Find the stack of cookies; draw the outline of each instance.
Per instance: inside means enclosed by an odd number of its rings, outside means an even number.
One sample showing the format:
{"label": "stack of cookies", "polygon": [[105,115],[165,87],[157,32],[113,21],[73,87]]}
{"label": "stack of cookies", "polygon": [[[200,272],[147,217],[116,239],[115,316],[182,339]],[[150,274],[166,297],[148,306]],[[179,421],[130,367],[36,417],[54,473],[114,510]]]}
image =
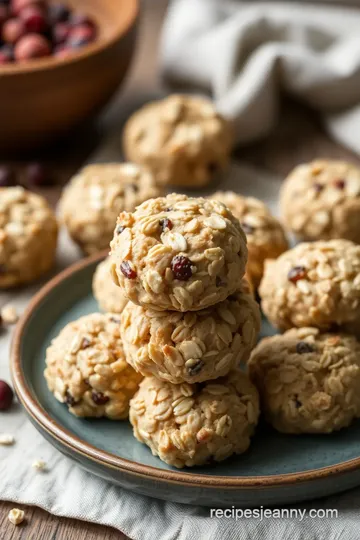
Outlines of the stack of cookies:
{"label": "stack of cookies", "polygon": [[260,325],[259,309],[250,292],[244,277],[247,255],[246,239],[238,221],[224,204],[218,201],[173,194],[144,202],[133,212],[120,212],[111,246],[111,254],[108,263],[113,279],[129,301],[121,315],[120,331],[127,362],[145,377],[130,404],[130,418],[136,438],[149,446],[153,453],[169,464],[178,467],[200,465],[213,460],[220,461],[235,453],[242,453],[247,449],[259,416],[259,403],[257,391],[246,374],[236,369],[240,362],[246,362],[255,344]]}

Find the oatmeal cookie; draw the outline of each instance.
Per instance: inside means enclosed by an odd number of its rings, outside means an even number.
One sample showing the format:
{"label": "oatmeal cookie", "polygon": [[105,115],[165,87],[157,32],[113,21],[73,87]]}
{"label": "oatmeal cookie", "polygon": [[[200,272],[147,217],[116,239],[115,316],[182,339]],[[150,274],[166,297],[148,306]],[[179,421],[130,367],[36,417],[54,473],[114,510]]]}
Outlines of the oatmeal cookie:
{"label": "oatmeal cookie", "polygon": [[233,143],[232,130],[228,121],[217,113],[212,102],[203,97],[184,95],[173,95],[163,100],[145,105],[129,119],[124,131],[123,144],[125,154],[129,160],[149,167],[153,172],[158,182],[163,185],[176,185],[190,188],[203,186],[210,182],[215,173],[219,172],[227,166]]}
{"label": "oatmeal cookie", "polygon": [[148,201],[139,206],[134,213],[122,212],[118,219],[111,245],[113,262],[112,275],[115,283],[121,286],[127,298],[137,304],[157,310],[194,311],[204,308],[222,301],[239,288],[244,274],[247,257],[246,237],[241,228],[239,222],[222,203],[201,198],[189,198],[184,195],[173,195]]}
{"label": "oatmeal cookie", "polygon": [[129,401],[137,390],[142,376],[133,370],[126,362],[119,331],[120,322],[116,315],[95,313],[83,317],[67,325],[53,341],[47,350],[45,376],[49,389],[54,395],[57,400],[67,405],[71,413],[80,417],[107,417],[113,419],[124,419],[128,417]]}
{"label": "oatmeal cookie", "polygon": [[256,290],[260,283],[263,274],[264,266],[265,259],[275,259],[289,247],[284,231],[280,223],[276,218],[272,216],[271,212],[263,202],[253,197],[245,197],[230,191],[224,192],[219,191],[209,197],[220,201],[228,207],[236,218],[238,218],[247,237],[248,255],[247,271],[250,281]]}
{"label": "oatmeal cookie", "polygon": [[259,289],[263,311],[273,325],[282,330],[297,327],[313,326],[325,330],[329,329],[340,328],[345,331],[357,333],[360,329],[360,247],[347,240],[333,240],[310,243],[302,243],[281,255],[276,261],[266,261],[264,276]]}
{"label": "oatmeal cookie", "polygon": [[33,281],[48,271],[52,266],[55,260],[58,230],[56,218],[51,208],[43,197],[19,187],[5,187],[0,189],[0,288],[12,287]]}
{"label": "oatmeal cookie", "polygon": [[110,163],[108,164],[98,164],[86,166],[74,177],[64,189],[59,205],[61,218],[72,238],[86,253],[90,254],[108,248],[113,232],[116,219],[120,212],[134,210],[137,205],[148,199],[162,194],[162,190],[156,186],[152,174],[143,168],[131,163]]}
{"label": "oatmeal cookie", "polygon": [[190,385],[186,383],[176,385],[151,377],[144,379],[140,386],[139,390],[130,403],[130,421],[133,425],[135,437],[141,442],[149,446],[153,454],[170,465],[180,468],[202,465],[212,461],[221,461],[233,454],[241,454],[247,450],[259,418],[259,401],[258,392],[245,373],[235,369],[227,376],[208,383]]}
{"label": "oatmeal cookie", "polygon": [[341,161],[316,160],[310,163],[300,165],[293,170],[285,181],[281,193],[281,209],[284,222],[288,228],[301,240],[324,240],[342,238],[350,240],[356,243],[360,243],[360,169],[352,164]]}
{"label": "oatmeal cookie", "polygon": [[92,286],[94,295],[102,311],[121,314],[128,301],[127,300],[124,295],[121,288],[115,285],[110,274],[111,258],[107,257],[105,260],[99,263],[94,274]]}
{"label": "oatmeal cookie", "polygon": [[242,361],[246,362],[255,344],[260,327],[260,314],[258,305],[246,287],[238,291],[222,302],[201,311],[184,313],[164,311],[160,312],[146,309],[129,302],[121,317],[121,335],[127,360],[134,368],[145,376],[153,375],[174,384],[202,382],[225,375]]}
{"label": "oatmeal cookie", "polygon": [[360,343],[352,336],[344,334],[321,333],[315,328],[290,329],[285,334],[263,339],[253,352],[249,364],[250,377],[259,389],[263,410],[268,420],[278,431],[286,433],[329,433],[347,426],[356,418],[360,417]]}

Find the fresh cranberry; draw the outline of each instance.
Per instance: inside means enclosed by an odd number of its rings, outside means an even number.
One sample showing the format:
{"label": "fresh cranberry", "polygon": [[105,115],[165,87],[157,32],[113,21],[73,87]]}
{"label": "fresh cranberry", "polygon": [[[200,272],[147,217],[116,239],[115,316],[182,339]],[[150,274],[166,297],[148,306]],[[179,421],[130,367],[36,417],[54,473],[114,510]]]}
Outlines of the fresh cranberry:
{"label": "fresh cranberry", "polygon": [[131,268],[131,267],[128,261],[123,261],[120,266],[120,269],[124,276],[128,279],[135,279],[137,276],[137,274],[135,270]]}
{"label": "fresh cranberry", "polygon": [[100,392],[93,391],[92,394],[92,399],[96,405],[104,405],[109,401],[109,397]]}
{"label": "fresh cranberry", "polygon": [[0,380],[0,410],[4,411],[5,410],[9,409],[12,403],[13,399],[14,396],[13,391],[9,385],[4,381]]}
{"label": "fresh cranberry", "polygon": [[68,23],[62,22],[58,22],[54,27],[52,33],[53,40],[56,45],[62,44],[68,39],[70,35],[71,28]]}
{"label": "fresh cranberry", "polygon": [[334,181],[334,184],[337,189],[342,190],[345,188],[346,183],[344,179],[338,179]]}
{"label": "fresh cranberry", "polygon": [[49,42],[43,36],[36,34],[28,34],[21,38],[15,47],[14,53],[16,61],[21,61],[49,56],[51,51]]}
{"label": "fresh cranberry", "polygon": [[16,182],[15,176],[13,171],[8,167],[4,166],[0,167],[0,187],[7,187],[14,186]]}
{"label": "fresh cranberry", "polygon": [[88,16],[86,14],[80,13],[76,13],[76,12],[70,15],[70,23],[74,26],[81,26],[86,25],[95,28],[95,24],[93,20]]}
{"label": "fresh cranberry", "polygon": [[301,266],[294,266],[288,273],[288,280],[294,283],[302,279],[306,279],[307,277],[307,272],[305,267]]}
{"label": "fresh cranberry", "polygon": [[13,18],[6,21],[3,26],[2,31],[2,37],[3,41],[9,44],[15,44],[21,37],[25,35],[26,29],[23,21],[17,18]]}
{"label": "fresh cranberry", "polygon": [[311,344],[304,341],[301,341],[297,343],[296,348],[296,352],[299,354],[304,354],[309,353],[314,351],[314,349],[312,345]]}
{"label": "fresh cranberry", "polygon": [[20,11],[20,17],[24,24],[27,32],[32,33],[43,33],[47,27],[47,23],[43,11],[39,7],[35,6],[30,6]]}
{"label": "fresh cranberry", "polygon": [[48,172],[44,166],[39,163],[34,162],[34,163],[29,164],[26,170],[26,174],[27,178],[29,184],[35,186],[49,185],[51,182],[50,176]]}
{"label": "fresh cranberry", "polygon": [[8,9],[6,5],[2,4],[0,4],[0,26],[7,20],[8,16]]}
{"label": "fresh cranberry", "polygon": [[10,45],[5,45],[0,48],[0,64],[6,64],[10,63],[14,61],[13,49]]}
{"label": "fresh cranberry", "polygon": [[162,219],[161,218],[160,222],[159,222],[163,232],[164,231],[167,229],[170,230],[173,228],[173,224],[170,219],[166,218]]}
{"label": "fresh cranberry", "polygon": [[70,33],[69,37],[66,44],[72,48],[79,48],[92,42],[95,37],[95,33],[93,28],[84,24],[83,26],[78,26],[72,29]]}
{"label": "fresh cranberry", "polygon": [[44,7],[44,2],[40,0],[12,0],[11,5],[11,9],[12,13],[16,16],[18,16],[22,10],[30,6]]}
{"label": "fresh cranberry", "polygon": [[173,272],[175,279],[182,280],[180,281],[185,281],[189,280],[192,276],[192,270],[191,266],[192,266],[191,260],[184,256],[178,255],[172,259],[171,264],[171,268]]}
{"label": "fresh cranberry", "polygon": [[48,15],[50,23],[54,24],[60,22],[65,22],[69,19],[70,13],[70,12],[69,8],[65,5],[61,3],[57,3],[53,4],[50,4],[48,10]]}

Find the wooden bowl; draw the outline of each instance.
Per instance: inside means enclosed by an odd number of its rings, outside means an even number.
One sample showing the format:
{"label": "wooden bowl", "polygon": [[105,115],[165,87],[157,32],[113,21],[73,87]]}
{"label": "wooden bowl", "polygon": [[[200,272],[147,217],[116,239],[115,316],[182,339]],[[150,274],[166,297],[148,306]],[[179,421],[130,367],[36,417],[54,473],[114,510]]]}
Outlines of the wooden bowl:
{"label": "wooden bowl", "polygon": [[2,66],[0,70],[0,152],[26,150],[46,144],[65,133],[101,109],[111,98],[126,74],[134,50],[139,9],[139,0],[66,0],[72,8],[90,15],[98,23],[99,35],[95,42],[85,47],[68,59],[60,59],[50,57],[22,63]]}

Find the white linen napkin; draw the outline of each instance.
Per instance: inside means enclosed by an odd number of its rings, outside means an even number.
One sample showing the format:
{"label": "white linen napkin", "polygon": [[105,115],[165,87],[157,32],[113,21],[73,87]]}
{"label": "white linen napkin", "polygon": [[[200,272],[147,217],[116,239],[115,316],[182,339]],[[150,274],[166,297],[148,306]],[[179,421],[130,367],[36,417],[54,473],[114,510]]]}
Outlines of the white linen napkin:
{"label": "white linen napkin", "polygon": [[314,5],[303,2],[244,2],[229,0],[175,0],[170,6],[164,28],[161,51],[162,72],[166,80],[178,87],[182,85],[211,92],[220,111],[235,122],[237,141],[241,145],[268,135],[277,122],[281,94],[285,92],[318,110],[329,133],[340,143],[360,154],[360,8],[320,4]]}

